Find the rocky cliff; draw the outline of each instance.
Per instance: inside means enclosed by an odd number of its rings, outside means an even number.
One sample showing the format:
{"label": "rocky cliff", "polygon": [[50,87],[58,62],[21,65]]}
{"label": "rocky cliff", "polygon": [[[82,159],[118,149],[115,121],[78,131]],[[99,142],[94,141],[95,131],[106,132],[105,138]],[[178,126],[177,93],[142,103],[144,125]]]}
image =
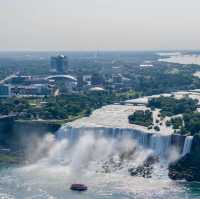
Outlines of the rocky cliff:
{"label": "rocky cliff", "polygon": [[24,147],[30,143],[34,141],[34,138],[39,138],[43,136],[48,133],[55,133],[60,127],[60,125],[46,122],[36,121],[22,121],[24,122],[15,121],[14,117],[4,117],[0,118],[0,147],[2,148],[6,147],[7,148],[12,148],[14,149]]}
{"label": "rocky cliff", "polygon": [[192,147],[191,148],[191,152],[188,154],[187,154],[177,161],[169,165],[169,177],[174,180],[182,180],[184,179],[188,181],[200,181],[200,135],[195,135],[193,139]]}

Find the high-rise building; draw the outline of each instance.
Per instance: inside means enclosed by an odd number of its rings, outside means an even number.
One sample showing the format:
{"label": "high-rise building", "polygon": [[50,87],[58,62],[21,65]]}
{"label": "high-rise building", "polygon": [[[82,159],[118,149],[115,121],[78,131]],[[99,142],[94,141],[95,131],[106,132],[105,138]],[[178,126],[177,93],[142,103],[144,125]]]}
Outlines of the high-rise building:
{"label": "high-rise building", "polygon": [[68,60],[66,56],[62,55],[59,55],[51,57],[51,72],[60,73],[61,73],[61,74],[66,72],[67,70],[68,64]]}

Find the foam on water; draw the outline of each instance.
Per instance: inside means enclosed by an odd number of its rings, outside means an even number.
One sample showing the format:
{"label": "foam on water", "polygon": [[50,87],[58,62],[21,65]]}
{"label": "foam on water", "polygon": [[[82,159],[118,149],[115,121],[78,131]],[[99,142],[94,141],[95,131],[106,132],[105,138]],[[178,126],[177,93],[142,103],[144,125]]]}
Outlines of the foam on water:
{"label": "foam on water", "polygon": [[[149,198],[154,199],[165,198],[170,195],[173,199],[187,198],[186,192],[181,184],[171,181],[167,176],[167,164],[160,162],[154,166],[153,177],[148,179],[140,177],[133,177],[129,175],[128,168],[135,166],[141,165],[146,158],[152,153],[152,150],[146,149],[139,145],[132,139],[125,137],[118,139],[110,138],[103,136],[86,135],[80,136],[75,143],[66,138],[57,141],[52,135],[48,135],[38,146],[37,153],[41,153],[45,150],[44,156],[36,162],[20,168],[16,168],[4,169],[0,174],[0,198],[15,198],[20,199],[35,198],[39,199],[48,198],[70,198],[77,199],[81,198],[94,199],[100,199],[104,198],[109,199],[147,199]],[[84,193],[75,193],[69,190],[71,183],[83,183],[89,186],[89,190]],[[123,153],[123,159],[121,158]]]}

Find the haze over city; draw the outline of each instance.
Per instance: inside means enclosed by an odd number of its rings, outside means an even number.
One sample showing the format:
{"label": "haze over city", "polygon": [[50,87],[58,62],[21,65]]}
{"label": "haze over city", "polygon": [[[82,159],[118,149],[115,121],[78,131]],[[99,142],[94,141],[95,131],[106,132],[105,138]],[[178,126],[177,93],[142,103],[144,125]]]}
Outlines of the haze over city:
{"label": "haze over city", "polygon": [[199,24],[200,14],[199,9],[200,5],[200,1],[196,0],[140,0],[55,0],[0,0],[0,23],[1,27],[0,36],[0,51],[21,50],[118,50],[154,50],[199,49],[199,42],[200,28]]}
{"label": "haze over city", "polygon": [[200,45],[200,11],[200,0],[0,0],[0,158],[0,199],[25,199],[29,198],[46,199],[138,199],[200,199]]}

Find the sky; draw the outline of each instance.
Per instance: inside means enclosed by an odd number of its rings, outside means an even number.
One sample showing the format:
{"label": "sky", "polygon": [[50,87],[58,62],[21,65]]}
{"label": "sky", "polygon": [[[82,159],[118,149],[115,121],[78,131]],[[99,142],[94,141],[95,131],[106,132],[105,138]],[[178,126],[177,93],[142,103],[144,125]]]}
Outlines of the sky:
{"label": "sky", "polygon": [[200,0],[0,0],[0,50],[80,50],[165,50],[200,49]]}

